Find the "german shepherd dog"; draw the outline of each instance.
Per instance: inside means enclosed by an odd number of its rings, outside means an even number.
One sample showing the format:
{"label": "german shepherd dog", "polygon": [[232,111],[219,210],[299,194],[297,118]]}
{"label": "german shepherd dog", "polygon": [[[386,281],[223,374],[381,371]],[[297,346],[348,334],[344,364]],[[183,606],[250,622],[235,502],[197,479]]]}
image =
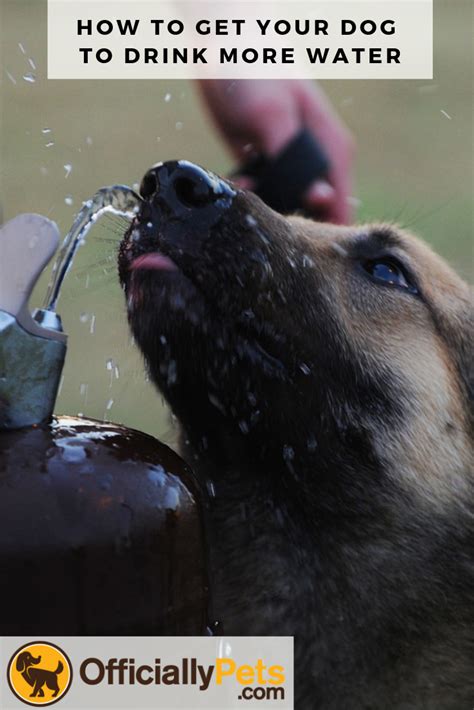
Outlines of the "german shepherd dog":
{"label": "german shepherd dog", "polygon": [[184,161],[160,164],[146,174],[140,190],[145,201],[120,246],[119,273],[126,295],[130,326],[154,381],[164,395],[181,427],[183,452],[208,492],[207,520],[213,612],[226,635],[295,635],[296,710],[468,710],[474,706],[473,360],[472,356],[473,310],[470,288],[439,257],[415,237],[389,224],[342,227],[276,214],[253,195]]}

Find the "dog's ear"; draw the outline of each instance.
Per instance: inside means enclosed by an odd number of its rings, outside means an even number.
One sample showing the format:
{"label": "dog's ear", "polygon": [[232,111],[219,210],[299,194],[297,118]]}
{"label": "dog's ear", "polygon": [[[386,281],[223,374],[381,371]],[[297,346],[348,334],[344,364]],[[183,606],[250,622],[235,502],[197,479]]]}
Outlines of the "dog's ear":
{"label": "dog's ear", "polygon": [[18,656],[16,663],[16,670],[21,673],[24,669],[25,665],[25,653],[23,653]]}

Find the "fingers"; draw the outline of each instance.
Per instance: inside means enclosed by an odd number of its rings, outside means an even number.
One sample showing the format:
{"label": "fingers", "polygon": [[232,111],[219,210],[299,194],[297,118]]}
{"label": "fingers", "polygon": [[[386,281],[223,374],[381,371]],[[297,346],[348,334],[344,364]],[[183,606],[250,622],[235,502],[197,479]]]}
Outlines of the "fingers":
{"label": "fingers", "polygon": [[306,197],[310,200],[310,204],[324,204],[328,221],[345,224],[352,222],[353,216],[353,210],[350,200],[352,193],[352,167],[354,151],[354,143],[350,134],[319,87],[309,82],[298,82],[297,89],[304,122],[314,133],[324,148],[328,156],[331,166],[328,178],[333,191],[331,197],[327,188],[318,188],[314,191],[312,187]]}
{"label": "fingers", "polygon": [[322,220],[330,219],[329,215],[334,214],[334,204],[336,200],[336,190],[330,183],[325,180],[318,180],[311,185],[306,192],[303,198],[304,205],[309,212],[313,214],[315,218]]}

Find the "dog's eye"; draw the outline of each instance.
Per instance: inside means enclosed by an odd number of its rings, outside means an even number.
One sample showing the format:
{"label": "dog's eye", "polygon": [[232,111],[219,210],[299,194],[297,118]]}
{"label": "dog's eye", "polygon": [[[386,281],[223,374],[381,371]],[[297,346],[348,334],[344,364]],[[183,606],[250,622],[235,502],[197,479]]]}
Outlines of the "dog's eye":
{"label": "dog's eye", "polygon": [[403,266],[395,259],[385,257],[378,259],[368,260],[362,263],[364,270],[375,280],[393,286],[399,287],[408,290],[413,293],[418,293],[417,289],[412,282]]}

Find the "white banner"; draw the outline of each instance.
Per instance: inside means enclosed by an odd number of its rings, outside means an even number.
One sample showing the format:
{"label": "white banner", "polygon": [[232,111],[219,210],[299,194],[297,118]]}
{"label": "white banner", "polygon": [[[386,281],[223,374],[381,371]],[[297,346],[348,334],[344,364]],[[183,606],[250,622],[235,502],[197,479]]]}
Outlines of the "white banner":
{"label": "white banner", "polygon": [[40,640],[6,637],[0,639],[0,659],[2,678],[8,680],[0,682],[0,707],[5,710],[30,706],[48,706],[56,703],[65,709],[76,710],[144,710],[150,708],[164,710],[197,710],[201,708],[220,710],[239,708],[266,708],[293,709],[293,639],[289,637],[75,637],[51,638]]}
{"label": "white banner", "polygon": [[187,79],[191,78],[262,79],[315,78],[324,79],[432,79],[432,0],[254,0],[134,0],[48,0],[48,78],[53,79]]}

